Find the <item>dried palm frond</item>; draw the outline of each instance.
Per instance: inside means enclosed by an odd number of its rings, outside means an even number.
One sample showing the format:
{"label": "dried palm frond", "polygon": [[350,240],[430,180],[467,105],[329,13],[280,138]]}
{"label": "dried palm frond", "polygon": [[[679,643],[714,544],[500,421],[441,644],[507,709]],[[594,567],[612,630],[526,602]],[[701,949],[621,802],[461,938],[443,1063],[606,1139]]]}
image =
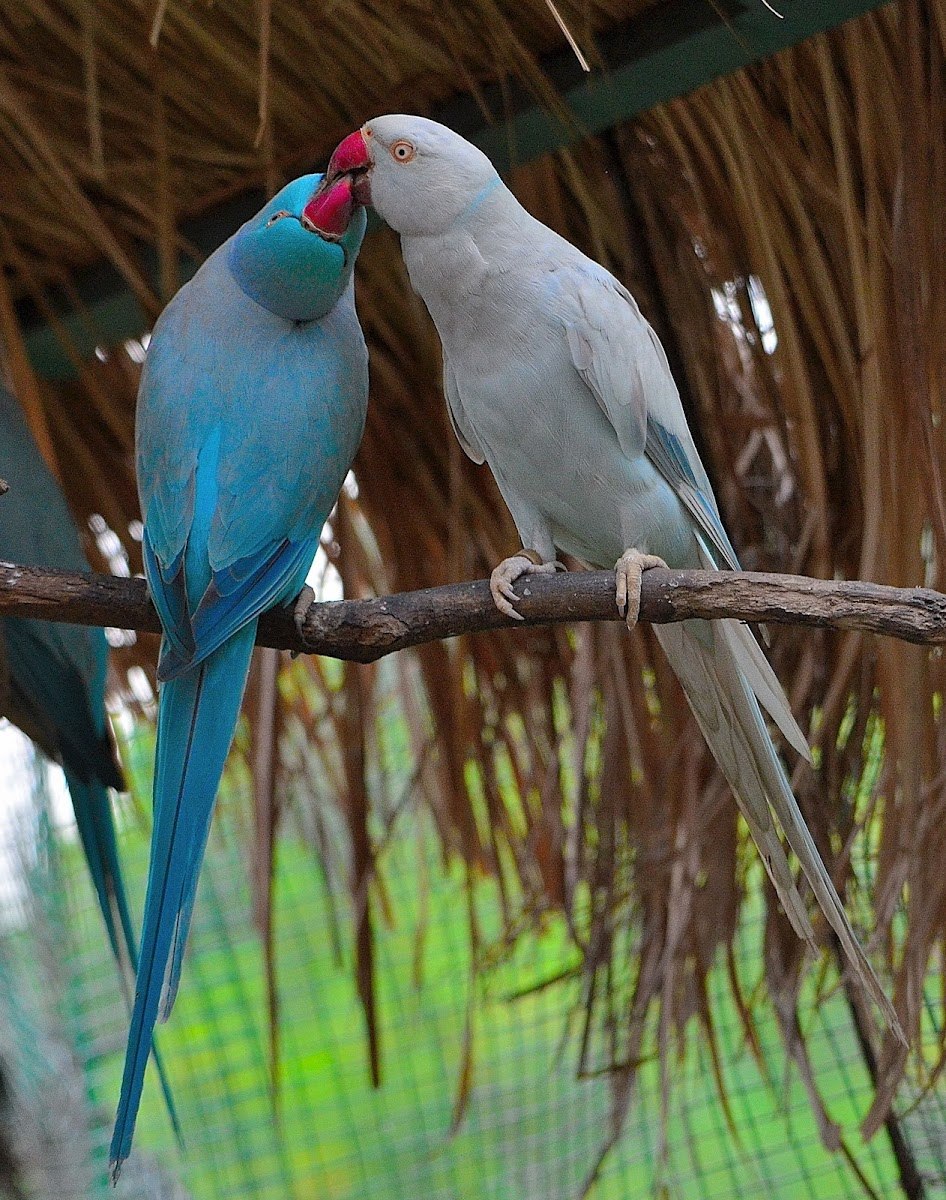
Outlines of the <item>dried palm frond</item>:
{"label": "dried palm frond", "polygon": [[[36,276],[55,284],[64,268],[104,256],[111,261],[152,316],[159,306],[142,264],[130,250],[132,240],[154,244],[162,251],[160,287],[167,288],[168,196],[177,215],[190,214],[251,183],[271,185],[281,172],[311,168],[354,123],[385,109],[423,109],[455,93],[457,65],[471,87],[514,74],[545,104],[561,109],[561,102],[538,66],[538,54],[563,45],[563,36],[545,0],[471,0],[445,6],[422,0],[345,0],[311,9],[289,0],[237,0],[222,7],[176,0],[23,0],[0,17],[0,113],[6,136],[0,140],[0,171],[6,183],[0,215],[18,252],[28,257]],[[649,8],[659,0],[560,0],[557,19],[576,33],[593,61],[593,32]]]}

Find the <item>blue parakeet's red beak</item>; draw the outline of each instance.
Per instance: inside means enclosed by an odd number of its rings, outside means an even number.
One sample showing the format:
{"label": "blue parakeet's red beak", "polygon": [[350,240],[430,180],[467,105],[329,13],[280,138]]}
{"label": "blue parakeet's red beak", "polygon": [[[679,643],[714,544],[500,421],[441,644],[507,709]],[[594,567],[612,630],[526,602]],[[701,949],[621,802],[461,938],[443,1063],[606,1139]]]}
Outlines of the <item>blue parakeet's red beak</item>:
{"label": "blue parakeet's red beak", "polygon": [[353,193],[352,178],[348,175],[344,175],[332,181],[327,175],[324,185],[320,186],[303,208],[303,222],[309,225],[320,234],[332,238],[338,238],[347,231],[356,203]]}

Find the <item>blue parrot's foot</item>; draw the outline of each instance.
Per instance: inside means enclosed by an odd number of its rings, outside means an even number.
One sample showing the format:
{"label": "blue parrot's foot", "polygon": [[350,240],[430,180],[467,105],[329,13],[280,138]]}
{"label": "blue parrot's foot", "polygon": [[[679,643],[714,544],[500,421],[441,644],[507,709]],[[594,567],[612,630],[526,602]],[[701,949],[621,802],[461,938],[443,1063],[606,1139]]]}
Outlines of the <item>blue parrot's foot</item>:
{"label": "blue parrot's foot", "polygon": [[495,567],[490,576],[490,591],[496,607],[505,615],[517,620],[523,620],[522,615],[514,608],[514,602],[518,599],[511,585],[525,574],[548,574],[567,569],[564,565],[556,560],[544,562],[535,550],[523,550],[517,554],[506,558]]}
{"label": "blue parrot's foot", "polygon": [[625,551],[615,566],[616,578],[616,603],[619,611],[624,615],[627,626],[631,630],[636,624],[639,616],[641,596],[642,572],[656,567],[667,568],[666,562],[658,556],[646,554],[632,548]]}
{"label": "blue parrot's foot", "polygon": [[[308,612],[316,599],[314,590],[306,583],[299,594],[293,608],[293,620],[300,639],[305,640],[305,620]],[[291,653],[291,658],[295,659],[302,652],[294,649]]]}

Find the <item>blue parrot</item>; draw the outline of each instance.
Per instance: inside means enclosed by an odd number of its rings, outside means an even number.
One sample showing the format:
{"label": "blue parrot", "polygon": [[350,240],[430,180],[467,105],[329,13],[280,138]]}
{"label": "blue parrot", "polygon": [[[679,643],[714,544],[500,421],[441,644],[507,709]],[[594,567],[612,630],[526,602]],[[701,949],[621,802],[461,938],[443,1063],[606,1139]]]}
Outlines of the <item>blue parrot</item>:
{"label": "blue parrot", "polygon": [[[137,970],[137,947],[117,850],[116,832],[107,789],[124,790],[124,782],[111,740],[105,710],[107,643],[103,630],[9,617],[0,619],[0,713],[27,734],[49,759],[62,764],[73,805],[79,834],[113,954],[121,967],[124,956]],[[0,557],[20,564],[86,571],[90,569],[66,500],[36,445],[19,402],[0,385],[0,472],[10,485],[10,492],[0,500]],[[156,1058],[168,1110],[176,1127],[173,1103],[160,1060]]]}
{"label": "blue parrot", "polygon": [[[118,860],[114,824],[106,789],[124,790],[124,784],[107,729],[104,699],[107,663],[107,643],[102,630],[9,617],[0,620],[0,710],[54,761],[62,763],[74,806],[78,829],[113,952],[119,961],[124,948],[134,945],[134,935]],[[0,471],[10,484],[10,491],[0,502],[0,557],[20,564],[89,571],[71,513],[32,436],[19,403],[7,389],[0,387]]]}
{"label": "blue parrot", "polygon": [[238,717],[260,614],[299,596],[319,544],[319,537],[360,443],[367,409],[367,351],[354,306],[353,268],[367,222],[347,178],[320,189],[321,175],[308,175],[289,184],[209,258],[166,308],[153,330],[138,395],[136,465],[144,526],[143,549],[146,576],[164,630],[157,676],[161,680],[154,784],[154,822],[137,988],[110,1156],[113,1180],[129,1154],[154,1022],[168,1017],[177,992],[182,959],[216,794]]}

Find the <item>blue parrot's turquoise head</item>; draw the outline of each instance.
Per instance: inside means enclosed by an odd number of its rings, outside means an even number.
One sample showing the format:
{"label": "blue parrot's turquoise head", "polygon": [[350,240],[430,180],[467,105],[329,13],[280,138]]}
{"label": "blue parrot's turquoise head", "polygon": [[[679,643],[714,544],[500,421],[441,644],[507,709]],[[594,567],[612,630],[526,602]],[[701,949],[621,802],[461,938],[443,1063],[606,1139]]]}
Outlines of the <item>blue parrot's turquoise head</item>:
{"label": "blue parrot's turquoise head", "polygon": [[365,210],[353,200],[351,179],[339,179],[320,191],[323,176],[316,174],[301,177],[288,184],[254,217],[243,226],[230,242],[229,267],[241,291],[269,311],[288,320],[305,321],[324,317],[342,296],[349,282],[366,227]]}

